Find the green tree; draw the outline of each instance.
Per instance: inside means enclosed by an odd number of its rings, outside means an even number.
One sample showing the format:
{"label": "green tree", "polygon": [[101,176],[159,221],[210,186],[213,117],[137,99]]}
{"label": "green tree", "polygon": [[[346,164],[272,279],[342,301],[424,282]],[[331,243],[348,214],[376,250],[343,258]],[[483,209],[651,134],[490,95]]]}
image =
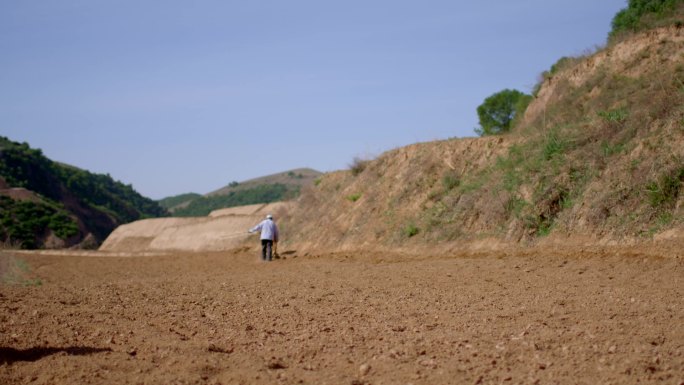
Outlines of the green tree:
{"label": "green tree", "polygon": [[482,136],[500,134],[509,131],[516,116],[522,115],[532,99],[532,95],[528,95],[516,90],[505,89],[486,98],[482,104],[477,109],[480,126],[474,130],[478,135]]}

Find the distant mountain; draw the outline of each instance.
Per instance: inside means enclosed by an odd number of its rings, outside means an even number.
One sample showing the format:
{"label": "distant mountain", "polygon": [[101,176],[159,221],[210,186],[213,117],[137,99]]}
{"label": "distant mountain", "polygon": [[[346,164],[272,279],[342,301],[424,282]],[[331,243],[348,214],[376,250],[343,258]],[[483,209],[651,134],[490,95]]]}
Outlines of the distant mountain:
{"label": "distant mountain", "polygon": [[225,195],[239,191],[253,188],[262,185],[272,185],[281,184],[287,186],[300,186],[312,185],[316,179],[320,177],[323,173],[309,168],[300,168],[269,175],[252,179],[238,183],[233,182],[219,189],[209,193],[205,196]]}
{"label": "distant mountain", "polygon": [[58,248],[79,245],[83,247],[97,247],[118,225],[144,218],[165,216],[169,213],[156,202],[139,194],[133,187],[114,180],[108,175],[96,174],[71,166],[53,161],[44,156],[40,149],[33,149],[26,143],[18,143],[0,136],[0,242],[10,247],[33,248]]}
{"label": "distant mountain", "polygon": [[302,186],[313,185],[315,180],[321,176],[321,172],[307,168],[300,168],[257,178],[241,182],[232,182],[224,187],[203,196],[192,193],[165,198],[160,201],[160,205],[164,206],[175,216],[204,216],[217,209],[253,204],[274,202],[291,199],[298,196]]}
{"label": "distant mountain", "polygon": [[168,210],[172,210],[186,206],[191,201],[202,197],[202,195],[197,193],[187,193],[165,198],[158,201],[159,205]]}

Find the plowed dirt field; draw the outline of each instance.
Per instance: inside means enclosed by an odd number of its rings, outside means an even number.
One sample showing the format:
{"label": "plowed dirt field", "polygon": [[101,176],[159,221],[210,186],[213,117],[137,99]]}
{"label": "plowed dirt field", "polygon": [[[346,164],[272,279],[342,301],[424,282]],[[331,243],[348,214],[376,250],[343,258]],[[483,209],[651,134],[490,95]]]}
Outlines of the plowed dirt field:
{"label": "plowed dirt field", "polygon": [[258,261],[255,251],[121,257],[84,255],[0,254],[3,281],[0,285],[0,384],[584,384],[684,384],[684,261],[676,258],[654,258],[616,253],[564,255],[541,253],[437,257],[368,253],[288,256],[270,263]]}

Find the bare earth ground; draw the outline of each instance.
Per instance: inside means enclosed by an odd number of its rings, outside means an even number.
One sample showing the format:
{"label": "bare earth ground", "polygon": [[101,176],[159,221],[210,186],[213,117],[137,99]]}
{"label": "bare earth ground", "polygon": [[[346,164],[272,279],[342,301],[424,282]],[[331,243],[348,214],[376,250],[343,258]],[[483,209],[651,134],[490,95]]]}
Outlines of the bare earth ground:
{"label": "bare earth ground", "polygon": [[662,259],[630,256],[617,253],[563,256],[555,254],[462,256],[453,258],[363,253],[293,257],[268,263],[258,261],[254,251],[133,257],[19,254],[0,254],[0,266],[5,280],[0,286],[0,384],[12,384],[538,384],[684,384],[684,261],[677,258]]}

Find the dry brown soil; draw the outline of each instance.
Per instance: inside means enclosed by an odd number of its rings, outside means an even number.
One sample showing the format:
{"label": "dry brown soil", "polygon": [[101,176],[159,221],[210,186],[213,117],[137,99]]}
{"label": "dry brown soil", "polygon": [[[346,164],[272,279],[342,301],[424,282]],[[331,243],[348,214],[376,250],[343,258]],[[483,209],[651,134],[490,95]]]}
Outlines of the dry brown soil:
{"label": "dry brown soil", "polygon": [[676,258],[641,257],[614,252],[560,256],[552,251],[513,255],[491,253],[475,256],[439,257],[361,253],[356,254],[300,255],[265,263],[257,260],[254,250],[229,252],[127,257],[75,255],[0,254],[3,282],[0,286],[0,384],[514,384],[683,384],[684,376],[684,261]]}

